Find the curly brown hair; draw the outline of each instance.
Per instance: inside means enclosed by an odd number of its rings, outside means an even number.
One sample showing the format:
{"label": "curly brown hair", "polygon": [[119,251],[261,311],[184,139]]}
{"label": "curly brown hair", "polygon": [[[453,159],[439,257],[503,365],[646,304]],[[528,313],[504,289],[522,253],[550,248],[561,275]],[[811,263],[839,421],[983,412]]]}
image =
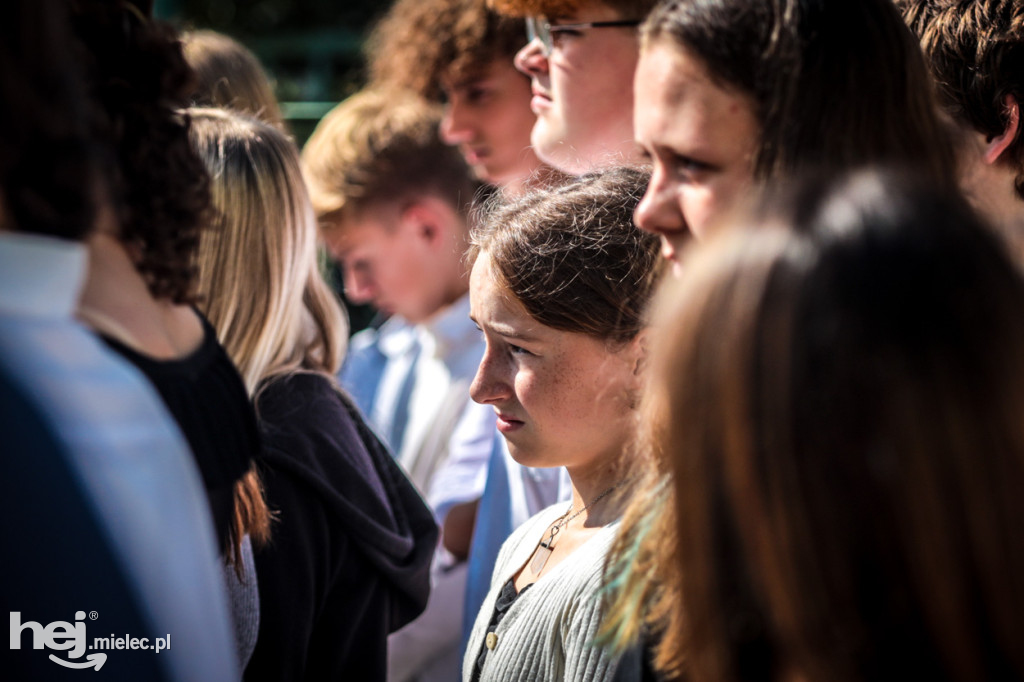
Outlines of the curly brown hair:
{"label": "curly brown hair", "polygon": [[180,303],[192,302],[195,277],[194,255],[198,247],[201,226],[207,223],[210,202],[208,175],[189,144],[189,118],[182,112],[193,85],[193,73],[184,58],[173,27],[151,19],[151,3],[146,0],[112,2],[101,0],[74,0],[70,3],[72,25],[94,104],[93,119],[99,138],[112,146],[118,159],[111,170],[113,195],[120,226],[119,239],[132,251],[136,266],[154,297]]}
{"label": "curly brown hair", "polygon": [[602,4],[615,10],[625,19],[643,19],[653,8],[659,0],[488,0],[488,5],[496,11],[504,15],[515,17],[524,17],[536,15],[545,15],[551,17],[557,17],[572,13],[587,5],[596,4]]}
{"label": "curly brown hair", "polygon": [[510,63],[516,52],[527,42],[523,20],[503,16],[489,9],[486,0],[399,0],[375,27],[367,43],[367,57],[371,87],[378,89],[396,87],[410,90],[431,100],[439,100],[441,96],[440,80],[446,75],[463,79],[497,59],[507,59]]}
{"label": "curly brown hair", "polygon": [[[938,87],[939,95],[947,112],[960,122],[988,136],[998,136],[1007,129],[1009,112],[1004,102],[1007,95],[1013,96],[1020,107],[1024,107],[1024,4],[1019,0],[896,0],[907,24],[920,40]],[[1020,128],[1008,151],[1008,157],[1017,169],[1015,185],[1019,197],[1024,199],[1024,132]]]}

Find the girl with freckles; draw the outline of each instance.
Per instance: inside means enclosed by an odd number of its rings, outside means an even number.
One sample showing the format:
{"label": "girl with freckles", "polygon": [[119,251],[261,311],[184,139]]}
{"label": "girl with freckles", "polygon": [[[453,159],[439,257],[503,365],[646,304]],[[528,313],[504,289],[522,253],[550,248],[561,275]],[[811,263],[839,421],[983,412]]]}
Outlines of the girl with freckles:
{"label": "girl with freckles", "polygon": [[530,467],[566,467],[572,482],[572,500],[543,510],[518,529],[502,546],[488,595],[474,625],[464,662],[463,680],[605,680],[614,673],[614,657],[592,643],[602,617],[599,591],[605,554],[615,537],[631,485],[631,449],[635,431],[635,412],[644,362],[644,311],[657,279],[658,241],[632,227],[632,214],[648,180],[644,172],[625,168],[582,177],[556,192],[539,191],[495,212],[472,235],[471,314],[486,339],[486,351],[471,388],[472,399],[495,408],[498,426],[515,461]]}

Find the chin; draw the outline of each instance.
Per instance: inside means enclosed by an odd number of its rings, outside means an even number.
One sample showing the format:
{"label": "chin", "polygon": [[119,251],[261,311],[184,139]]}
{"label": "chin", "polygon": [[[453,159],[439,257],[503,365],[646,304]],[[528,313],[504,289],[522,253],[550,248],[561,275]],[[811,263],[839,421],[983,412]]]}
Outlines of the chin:
{"label": "chin", "polygon": [[510,455],[514,461],[523,466],[534,468],[542,468],[546,467],[557,466],[544,461],[543,453],[538,452],[536,448],[532,448],[528,446],[518,445],[506,437],[506,441]]}

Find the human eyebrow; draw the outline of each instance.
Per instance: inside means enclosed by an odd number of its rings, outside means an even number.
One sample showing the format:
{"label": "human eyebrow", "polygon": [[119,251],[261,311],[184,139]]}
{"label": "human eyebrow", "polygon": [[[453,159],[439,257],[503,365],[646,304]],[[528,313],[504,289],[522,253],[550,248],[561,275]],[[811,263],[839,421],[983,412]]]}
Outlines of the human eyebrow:
{"label": "human eyebrow", "polygon": [[[496,335],[504,338],[528,343],[540,341],[540,338],[532,334],[528,331],[522,331],[500,322],[492,322],[487,325],[487,329],[492,333]],[[482,331],[484,331],[482,326],[478,320],[470,314],[469,319]]]}

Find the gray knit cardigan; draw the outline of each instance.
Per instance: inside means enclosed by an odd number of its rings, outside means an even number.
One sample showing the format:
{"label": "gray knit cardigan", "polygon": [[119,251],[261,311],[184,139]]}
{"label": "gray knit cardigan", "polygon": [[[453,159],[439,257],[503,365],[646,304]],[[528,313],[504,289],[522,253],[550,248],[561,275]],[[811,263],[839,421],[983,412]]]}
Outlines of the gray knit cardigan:
{"label": "gray knit cardigan", "polygon": [[[605,558],[620,526],[617,521],[602,529],[542,577],[513,604],[496,630],[497,640],[482,668],[481,682],[598,682],[612,679],[616,660],[605,650],[592,644],[600,624],[601,610],[600,589]],[[561,502],[540,512],[525,523],[504,543],[498,557],[489,592],[476,618],[463,663],[463,681],[469,682],[474,664],[482,646],[497,597],[503,585],[528,561],[545,531],[566,509],[566,502]]]}

